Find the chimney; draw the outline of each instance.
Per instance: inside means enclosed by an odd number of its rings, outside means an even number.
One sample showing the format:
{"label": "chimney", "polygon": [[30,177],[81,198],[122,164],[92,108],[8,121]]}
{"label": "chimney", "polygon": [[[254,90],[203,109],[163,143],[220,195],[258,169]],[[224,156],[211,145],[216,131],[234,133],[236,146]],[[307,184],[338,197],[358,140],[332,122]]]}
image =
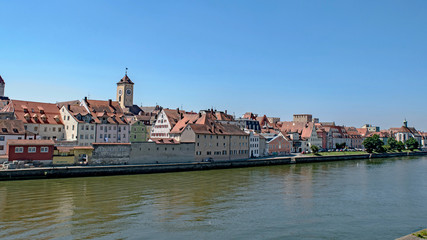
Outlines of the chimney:
{"label": "chimney", "polygon": [[177,108],[177,112],[180,113],[179,108]]}
{"label": "chimney", "polygon": [[110,107],[112,107],[112,99],[109,99],[108,102]]}
{"label": "chimney", "polygon": [[71,110],[71,105],[69,104],[68,103],[67,108],[70,112]]}
{"label": "chimney", "polygon": [[227,114],[227,110],[225,110],[225,114]]}

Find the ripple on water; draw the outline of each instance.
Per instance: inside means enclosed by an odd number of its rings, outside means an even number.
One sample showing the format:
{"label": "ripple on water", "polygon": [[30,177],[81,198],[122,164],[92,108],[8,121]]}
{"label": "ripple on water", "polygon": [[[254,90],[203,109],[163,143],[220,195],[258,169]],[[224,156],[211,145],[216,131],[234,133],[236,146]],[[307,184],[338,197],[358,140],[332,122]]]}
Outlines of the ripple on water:
{"label": "ripple on water", "polygon": [[288,238],[311,239],[339,239],[350,236],[359,239],[375,239],[377,235],[385,239],[391,239],[404,235],[427,222],[427,211],[424,205],[427,198],[427,191],[420,191],[427,188],[427,158],[393,159],[366,161],[354,161],[282,166],[143,175],[5,182],[0,182],[0,239],[181,239],[243,239],[281,239]]}

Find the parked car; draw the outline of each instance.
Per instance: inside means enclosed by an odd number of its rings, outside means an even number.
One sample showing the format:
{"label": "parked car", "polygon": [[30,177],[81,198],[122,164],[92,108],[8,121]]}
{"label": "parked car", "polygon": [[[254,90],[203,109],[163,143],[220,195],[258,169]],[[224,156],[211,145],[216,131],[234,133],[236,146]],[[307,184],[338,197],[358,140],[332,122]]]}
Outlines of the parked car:
{"label": "parked car", "polygon": [[209,162],[213,163],[214,162],[213,158],[206,158],[201,161],[203,162]]}

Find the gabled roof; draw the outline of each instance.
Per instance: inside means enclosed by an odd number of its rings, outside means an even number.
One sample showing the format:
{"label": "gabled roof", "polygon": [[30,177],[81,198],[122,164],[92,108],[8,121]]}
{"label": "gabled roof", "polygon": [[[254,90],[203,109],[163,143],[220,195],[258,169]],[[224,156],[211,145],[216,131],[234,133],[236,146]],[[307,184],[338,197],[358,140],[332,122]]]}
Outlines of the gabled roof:
{"label": "gabled roof", "polygon": [[247,112],[241,117],[244,119],[249,119],[256,120],[258,115],[254,114],[251,112]]}
{"label": "gabled roof", "polygon": [[19,120],[0,120],[0,135],[25,135],[26,130],[25,129],[23,122]]}
{"label": "gabled roof", "polygon": [[132,85],[134,84],[127,75],[126,73],[125,76],[116,84],[126,84],[124,83],[128,84],[132,84]]}
{"label": "gabled roof", "polygon": [[59,102],[56,103],[59,108],[63,107],[61,106],[74,105],[78,105],[76,106],[80,105],[80,101],[78,100],[73,100],[69,101]]}
{"label": "gabled roof", "polygon": [[[90,113],[94,118],[106,118],[107,122],[110,124],[127,124],[127,122],[124,116],[123,110],[122,109],[117,101],[107,100],[109,101],[99,100],[94,100],[84,99],[85,103],[90,111]],[[94,120],[98,122],[99,119]]]}
{"label": "gabled roof", "polygon": [[29,140],[21,139],[17,140],[15,139],[11,139],[7,141],[8,146],[9,145],[30,145],[28,146],[35,145],[53,145],[55,144],[54,140]]}
{"label": "gabled roof", "polygon": [[187,112],[182,110],[176,109],[177,110],[169,109],[163,109],[164,113],[165,113],[171,127],[172,130],[176,124],[187,115],[197,115],[197,113],[191,112]]}
{"label": "gabled roof", "polygon": [[150,138],[151,140],[157,144],[180,144],[180,142],[172,138]]}
{"label": "gabled roof", "polygon": [[7,106],[0,111],[3,112],[13,112],[17,120],[21,120],[24,124],[28,123],[43,124],[63,124],[61,120],[59,109],[56,104],[49,103],[35,102],[16,100],[11,100]]}

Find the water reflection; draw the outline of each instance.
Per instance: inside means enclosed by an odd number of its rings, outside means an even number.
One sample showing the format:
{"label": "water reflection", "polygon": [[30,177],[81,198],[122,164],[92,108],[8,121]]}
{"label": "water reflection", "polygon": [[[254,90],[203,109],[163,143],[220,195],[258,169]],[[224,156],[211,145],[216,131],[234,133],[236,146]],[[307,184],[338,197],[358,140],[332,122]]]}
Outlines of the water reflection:
{"label": "water reflection", "polygon": [[[178,238],[187,239],[195,236],[214,239],[230,236],[256,238],[256,236],[285,237],[300,235],[308,227],[315,231],[320,226],[325,238],[339,237],[343,230],[340,226],[350,223],[365,227],[366,216],[376,219],[371,211],[386,203],[385,211],[393,211],[393,207],[398,209],[400,205],[410,203],[415,207],[422,205],[419,199],[427,196],[426,192],[418,192],[416,196],[410,199],[398,196],[396,190],[405,194],[413,189],[414,177],[411,173],[425,170],[425,158],[409,160],[387,159],[363,161],[334,162],[267,167],[160,174],[106,177],[0,182],[0,239],[44,239],[63,238],[90,239],[106,237],[115,239],[126,238]],[[427,187],[426,178],[416,178],[418,187]],[[392,190],[388,189],[391,183],[396,187]],[[328,227],[335,230],[331,232],[325,231]],[[412,214],[414,209],[406,209]]]}

